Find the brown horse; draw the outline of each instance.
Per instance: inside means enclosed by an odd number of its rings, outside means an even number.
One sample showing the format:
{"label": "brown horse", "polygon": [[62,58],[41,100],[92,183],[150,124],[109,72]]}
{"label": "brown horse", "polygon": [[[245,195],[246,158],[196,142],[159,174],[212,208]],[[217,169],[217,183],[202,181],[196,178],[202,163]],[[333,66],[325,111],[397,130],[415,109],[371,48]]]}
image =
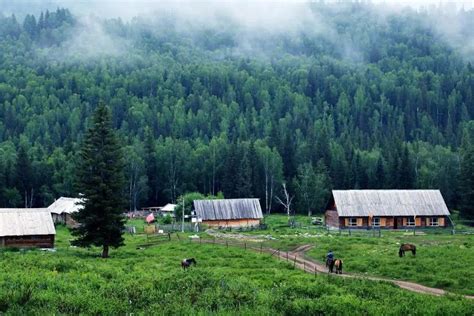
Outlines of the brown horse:
{"label": "brown horse", "polygon": [[402,244],[400,247],[399,252],[399,256],[402,257],[405,255],[405,251],[411,251],[414,257],[416,254],[416,246],[412,244],[408,244],[408,243],[406,244]]}
{"label": "brown horse", "polygon": [[334,268],[336,268],[335,271],[336,274],[342,274],[342,269],[343,261],[340,259],[335,259],[333,260],[329,260],[327,261],[327,265],[329,269],[329,273],[334,273]]}

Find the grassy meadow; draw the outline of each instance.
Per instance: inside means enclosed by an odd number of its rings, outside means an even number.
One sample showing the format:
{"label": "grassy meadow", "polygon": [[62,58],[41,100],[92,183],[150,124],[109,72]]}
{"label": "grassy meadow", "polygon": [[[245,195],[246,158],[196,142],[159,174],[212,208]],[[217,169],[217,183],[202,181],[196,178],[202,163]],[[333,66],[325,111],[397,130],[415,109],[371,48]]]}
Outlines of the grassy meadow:
{"label": "grassy meadow", "polygon": [[[324,262],[325,255],[329,249],[333,250],[337,258],[343,259],[345,264],[344,271],[370,275],[387,277],[392,279],[407,280],[461,294],[474,295],[474,242],[474,235],[451,235],[447,229],[442,233],[438,230],[414,236],[412,231],[403,232],[381,231],[382,237],[373,237],[372,232],[363,231],[353,232],[350,237],[346,231],[340,235],[336,232],[328,234],[324,228],[310,225],[310,218],[298,215],[297,220],[303,227],[294,229],[288,227],[288,220],[286,216],[280,215],[272,215],[264,219],[269,228],[264,231],[243,232],[243,234],[270,236],[277,239],[265,241],[265,246],[286,250],[290,250],[304,244],[310,244],[314,246],[306,255],[311,258]],[[401,243],[408,243],[417,245],[417,254],[414,258],[408,251],[403,259],[398,256],[398,249]]]}
{"label": "grassy meadow", "polygon": [[[87,314],[149,314],[210,315],[214,314],[281,315],[306,315],[310,314],[349,315],[359,314],[370,315],[398,315],[402,314],[421,315],[471,315],[474,311],[474,302],[455,296],[437,297],[409,292],[387,283],[362,280],[350,280],[322,275],[314,276],[295,269],[288,263],[271,258],[268,254],[260,254],[244,249],[174,240],[170,242],[164,242],[142,249],[136,249],[146,242],[144,235],[126,236],[126,246],[111,252],[111,259],[99,259],[99,249],[82,249],[69,247],[70,236],[67,229],[60,227],[57,232],[57,252],[47,252],[36,250],[20,251],[0,250],[0,314],[10,315]],[[194,256],[199,264],[185,272],[180,268],[180,260]],[[336,237],[342,245],[333,243],[336,253],[347,251],[343,248],[344,241],[350,241],[354,245],[356,240]],[[355,270],[357,266],[350,263],[349,252],[344,252],[348,269]],[[311,254],[319,257],[318,248],[322,251],[326,246],[320,245]],[[381,243],[383,239],[370,239]]]}

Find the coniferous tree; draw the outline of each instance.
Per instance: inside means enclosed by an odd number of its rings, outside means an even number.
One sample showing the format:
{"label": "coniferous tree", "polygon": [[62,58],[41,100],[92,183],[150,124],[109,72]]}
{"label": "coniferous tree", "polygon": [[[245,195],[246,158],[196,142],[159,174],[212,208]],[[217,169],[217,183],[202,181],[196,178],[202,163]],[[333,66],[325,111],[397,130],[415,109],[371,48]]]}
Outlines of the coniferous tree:
{"label": "coniferous tree", "polygon": [[[469,130],[470,129],[466,128],[464,133],[463,140],[463,146],[461,151],[460,180],[459,188],[460,194],[460,209],[462,213],[465,217],[470,219],[474,219],[474,140],[471,138],[474,134],[469,135]],[[472,127],[471,131],[474,132],[474,124],[470,124]]]}
{"label": "coniferous tree", "polygon": [[93,117],[92,125],[86,133],[80,153],[80,160],[77,170],[77,189],[83,199],[81,210],[72,216],[80,224],[71,231],[76,238],[71,244],[82,247],[98,246],[102,247],[102,258],[108,258],[110,247],[116,248],[124,244],[123,232],[125,220],[123,213],[124,205],[123,190],[125,181],[123,172],[124,166],[122,151],[115,133],[111,126],[111,115],[109,110],[104,104],[100,103]]}
{"label": "coniferous tree", "polygon": [[16,167],[16,172],[17,186],[23,198],[25,208],[32,207],[33,199],[33,189],[32,185],[33,181],[33,175],[31,161],[26,148],[26,145],[22,144],[18,151],[18,155]]}
{"label": "coniferous tree", "polygon": [[400,160],[399,171],[399,183],[400,189],[412,189],[414,186],[414,175],[413,166],[408,148],[409,147],[405,146]]}

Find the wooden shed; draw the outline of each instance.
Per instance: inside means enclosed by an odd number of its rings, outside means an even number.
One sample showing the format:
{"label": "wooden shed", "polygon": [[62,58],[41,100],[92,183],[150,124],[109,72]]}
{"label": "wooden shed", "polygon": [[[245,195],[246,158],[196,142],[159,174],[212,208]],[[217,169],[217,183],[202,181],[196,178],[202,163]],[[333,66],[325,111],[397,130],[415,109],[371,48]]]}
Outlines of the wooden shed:
{"label": "wooden shed", "polygon": [[29,248],[33,247],[46,248],[54,248],[54,241],[56,232],[51,215],[47,209],[44,208],[40,209],[0,209],[0,247],[8,247]]}
{"label": "wooden shed", "polygon": [[448,227],[450,223],[449,215],[450,214],[445,202],[439,190],[333,190],[331,198],[327,206],[325,215],[326,223],[329,227],[350,228],[375,228],[402,229],[418,227]]}
{"label": "wooden shed", "polygon": [[205,200],[194,200],[194,207],[198,220],[202,220],[202,223],[210,226],[211,227],[223,228],[230,227],[247,227],[258,226],[262,220],[263,216],[259,200],[254,198],[250,199],[227,199]]}
{"label": "wooden shed", "polygon": [[77,224],[72,218],[72,214],[79,211],[83,206],[79,204],[82,200],[78,198],[61,197],[48,207],[48,211],[50,212],[52,217],[55,224],[60,224],[67,225],[68,227],[72,227]]}

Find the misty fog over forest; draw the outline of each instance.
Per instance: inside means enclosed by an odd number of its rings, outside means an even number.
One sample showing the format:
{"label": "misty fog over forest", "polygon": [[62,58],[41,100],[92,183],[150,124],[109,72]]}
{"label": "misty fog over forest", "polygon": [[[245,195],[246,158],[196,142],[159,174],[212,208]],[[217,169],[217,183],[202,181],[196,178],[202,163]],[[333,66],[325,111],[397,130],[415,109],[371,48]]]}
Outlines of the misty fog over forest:
{"label": "misty fog over forest", "polygon": [[[322,212],[331,189],[370,188],[439,188],[450,207],[460,209],[468,216],[474,212],[469,201],[473,183],[471,163],[474,139],[474,11],[468,2],[451,5],[418,2],[412,7],[384,3],[296,2],[130,2],[14,1],[1,0],[0,5],[0,190],[0,207],[43,206],[61,196],[76,196],[74,173],[79,147],[91,115],[101,100],[111,108],[114,126],[120,134],[126,161],[127,195],[130,209],[176,201],[181,194],[194,191],[215,195],[221,191],[225,197],[258,197],[266,213],[281,210],[274,197],[281,195],[281,184],[286,183],[295,200],[295,211],[299,213]],[[309,186],[320,188],[310,201],[304,197]]]}

